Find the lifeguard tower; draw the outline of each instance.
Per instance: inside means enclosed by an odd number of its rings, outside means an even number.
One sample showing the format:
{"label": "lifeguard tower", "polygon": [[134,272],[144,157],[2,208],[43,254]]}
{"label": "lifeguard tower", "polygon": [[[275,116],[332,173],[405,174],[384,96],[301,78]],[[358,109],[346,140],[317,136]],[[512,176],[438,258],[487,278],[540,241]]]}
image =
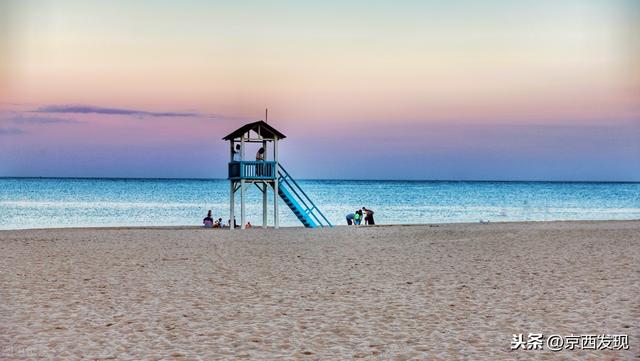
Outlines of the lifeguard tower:
{"label": "lifeguard tower", "polygon": [[[249,183],[254,185],[262,192],[263,208],[262,227],[267,228],[268,200],[268,189],[273,189],[274,228],[279,228],[278,198],[282,199],[304,226],[310,228],[333,226],[297,183],[278,161],[278,142],[287,137],[264,121],[258,121],[244,125],[222,139],[230,142],[230,160],[228,168],[228,178],[230,182],[230,229],[234,229],[235,217],[235,195],[240,190],[240,225],[243,230],[246,224],[245,209],[246,191]],[[264,160],[247,160],[245,151],[248,143],[260,143],[264,151]]]}

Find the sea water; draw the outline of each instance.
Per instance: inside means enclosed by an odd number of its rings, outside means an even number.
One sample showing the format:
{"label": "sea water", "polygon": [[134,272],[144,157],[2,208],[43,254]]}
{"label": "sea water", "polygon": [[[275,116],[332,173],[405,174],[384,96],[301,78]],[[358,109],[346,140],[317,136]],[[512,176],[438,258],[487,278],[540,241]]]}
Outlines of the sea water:
{"label": "sea water", "polygon": [[[507,182],[384,181],[325,180],[300,180],[300,185],[333,224],[346,224],[344,216],[364,206],[375,211],[376,224],[405,224],[501,221],[592,220],[621,220],[640,219],[640,183]],[[201,225],[207,211],[211,210],[215,218],[229,219],[229,182],[225,180],[177,179],[112,179],[0,178],[0,229],[107,226],[168,226]],[[262,195],[256,186],[248,184],[246,202],[247,220],[255,225],[262,225]],[[281,226],[302,226],[281,200],[279,210]],[[273,222],[273,198],[269,193],[268,222]],[[239,222],[239,195],[236,216]]]}

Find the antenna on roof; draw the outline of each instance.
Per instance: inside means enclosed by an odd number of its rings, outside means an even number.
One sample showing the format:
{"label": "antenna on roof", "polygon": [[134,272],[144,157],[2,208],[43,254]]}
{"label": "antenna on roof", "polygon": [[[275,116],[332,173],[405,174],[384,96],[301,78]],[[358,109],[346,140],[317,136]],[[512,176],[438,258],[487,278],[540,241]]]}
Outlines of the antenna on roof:
{"label": "antenna on roof", "polygon": [[268,108],[265,108],[265,122],[268,123]]}

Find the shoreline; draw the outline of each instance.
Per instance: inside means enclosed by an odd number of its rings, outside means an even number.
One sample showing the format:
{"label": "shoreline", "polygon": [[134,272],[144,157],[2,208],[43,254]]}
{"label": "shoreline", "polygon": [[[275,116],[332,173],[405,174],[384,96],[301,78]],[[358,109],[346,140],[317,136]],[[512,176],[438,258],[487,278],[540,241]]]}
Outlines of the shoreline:
{"label": "shoreline", "polygon": [[[623,220],[616,219],[612,220],[543,220],[539,221],[535,220],[527,221],[490,221],[486,223],[474,222],[432,223],[383,224],[354,226],[349,226],[345,224],[334,225],[333,227],[321,227],[309,230],[314,230],[343,228],[370,228],[407,227],[430,227],[435,228],[443,226],[455,226],[462,225],[466,226],[473,225],[485,226],[490,225],[517,225],[540,224],[574,224],[613,223],[640,222],[640,219],[635,219]],[[30,231],[48,231],[71,230],[196,230],[227,231],[227,228],[205,228],[201,226],[182,225],[174,226],[146,226],[95,226],[79,227],[75,226],[67,227],[26,228],[12,229],[0,229],[0,233],[5,232]],[[302,226],[280,226],[279,229],[308,229]],[[253,225],[251,229],[244,230],[265,230],[263,227],[259,225]],[[274,230],[273,226],[268,226],[266,230]],[[243,231],[239,227],[234,230]]]}

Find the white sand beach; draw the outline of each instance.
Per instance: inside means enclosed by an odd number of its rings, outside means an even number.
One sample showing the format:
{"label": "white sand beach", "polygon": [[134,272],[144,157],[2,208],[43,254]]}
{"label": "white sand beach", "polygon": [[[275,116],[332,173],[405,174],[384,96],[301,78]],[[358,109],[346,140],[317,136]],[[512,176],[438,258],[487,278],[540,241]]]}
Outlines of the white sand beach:
{"label": "white sand beach", "polygon": [[[270,359],[342,360],[346,359],[415,360],[585,359],[602,360],[640,359],[640,221],[564,222],[423,225],[414,226],[338,227],[331,229],[286,228],[233,231],[187,228],[122,228],[0,231],[0,358],[4,360],[33,359]],[[629,334],[628,351],[543,350],[509,351],[513,333],[574,334]]]}

